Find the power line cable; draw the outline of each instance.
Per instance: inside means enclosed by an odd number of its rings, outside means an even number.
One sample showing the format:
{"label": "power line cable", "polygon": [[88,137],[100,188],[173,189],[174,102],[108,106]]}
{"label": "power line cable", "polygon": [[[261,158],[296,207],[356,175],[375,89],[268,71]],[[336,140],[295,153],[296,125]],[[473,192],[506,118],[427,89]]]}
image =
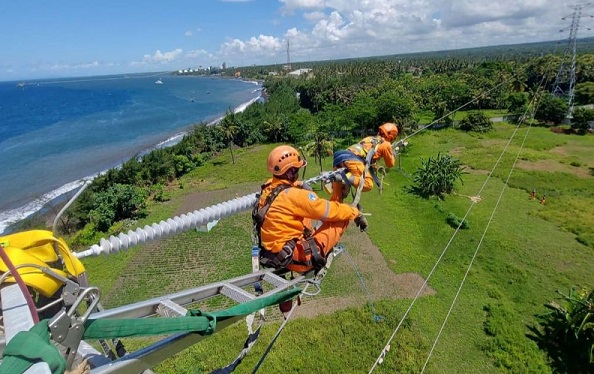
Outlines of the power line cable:
{"label": "power line cable", "polygon": [[483,92],[476,96],[471,100],[437,119],[433,121],[429,124],[419,129],[411,134],[400,140],[402,142],[408,139],[422,131],[432,126],[440,121],[445,118],[478,100],[482,97],[488,94],[504,84],[509,82],[512,78],[508,78],[507,80],[501,82],[488,90]]}
{"label": "power line cable", "polygon": [[[424,373],[425,370],[432,355],[439,339],[445,327],[464,284],[466,280],[487,232],[503,196],[517,162],[526,142],[531,126],[529,126],[513,163],[511,167],[498,199],[493,210],[470,262],[460,284],[448,311],[425,362],[420,373]],[[514,138],[523,121],[519,121],[517,126],[508,143],[503,151],[505,153],[509,145]],[[534,118],[534,110],[531,117]]]}
{"label": "power line cable", "polygon": [[[272,348],[277,339],[280,335],[296,308],[299,304],[299,302],[293,302],[291,309],[281,325],[275,334],[273,338],[267,347],[264,353],[254,368],[252,374],[256,373],[266,358],[268,354]],[[307,283],[303,290],[301,291],[302,295],[306,291],[310,284],[311,283]]]}
{"label": "power line cable", "polygon": [[371,307],[372,315],[374,322],[378,322],[386,318],[385,317],[377,314],[374,305],[373,296],[367,287],[362,275],[359,270],[354,260],[350,254],[345,247],[344,252],[347,256],[363,288],[366,292],[368,297],[368,301]]}
{"label": "power line cable", "polygon": [[[472,200],[472,202],[458,226],[427,276],[424,282],[417,292],[408,308],[407,309],[378,357],[369,372],[371,374],[375,369],[383,360],[390,347],[391,342],[402,325],[423,290],[453,241],[469,214],[473,207],[479,200]],[[476,196],[480,196],[497,167],[501,161],[505,152],[502,152],[478,192]],[[472,100],[456,109],[455,112],[466,106],[505,83],[506,83],[512,78],[508,78],[486,92],[479,95]],[[409,138],[424,130],[433,124],[433,122],[407,137]],[[504,150],[505,151],[513,138],[510,138]],[[452,111],[439,119],[442,119],[454,112]]]}

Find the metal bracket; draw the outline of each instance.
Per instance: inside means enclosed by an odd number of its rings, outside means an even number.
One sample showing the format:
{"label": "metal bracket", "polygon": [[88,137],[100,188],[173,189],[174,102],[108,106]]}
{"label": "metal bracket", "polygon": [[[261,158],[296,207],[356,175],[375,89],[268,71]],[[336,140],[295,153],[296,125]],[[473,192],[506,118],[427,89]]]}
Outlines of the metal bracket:
{"label": "metal bracket", "polygon": [[[67,368],[70,368],[76,355],[78,347],[82,339],[84,331],[84,324],[90,315],[96,308],[99,302],[100,296],[100,290],[96,287],[89,287],[83,289],[71,306],[67,312],[65,307],[55,316],[51,319],[48,325],[54,341],[63,345],[66,349]],[[80,317],[76,317],[75,313],[78,308],[83,302],[83,301],[90,296],[91,302],[84,314]]]}

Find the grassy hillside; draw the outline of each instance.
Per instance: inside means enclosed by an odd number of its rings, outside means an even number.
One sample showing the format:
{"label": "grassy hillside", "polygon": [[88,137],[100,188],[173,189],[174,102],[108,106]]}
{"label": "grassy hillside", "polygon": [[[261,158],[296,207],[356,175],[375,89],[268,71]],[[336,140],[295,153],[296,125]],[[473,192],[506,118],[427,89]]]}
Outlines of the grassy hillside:
{"label": "grassy hillside", "polygon": [[[384,193],[380,195],[375,190],[362,196],[362,205],[370,214],[368,235],[383,255],[386,266],[396,273],[417,273],[424,278],[436,267],[428,283],[436,293],[416,300],[405,322],[394,338],[384,363],[376,368],[376,373],[419,372],[427,358],[473,256],[478,253],[427,366],[427,373],[547,373],[546,357],[526,335],[535,321],[534,315],[545,311],[542,305],[556,297],[556,290],[566,291],[573,285],[594,286],[591,263],[594,246],[594,182],[594,138],[555,134],[544,128],[520,128],[509,145],[515,126],[500,122],[490,134],[466,134],[453,129],[426,130],[408,140],[412,143],[400,160],[401,170],[397,167],[388,172]],[[189,232],[114,256],[86,260],[91,283],[102,287],[106,305],[112,306],[211,282],[250,272],[250,217],[246,212],[223,220],[209,233]],[[362,299],[358,306],[312,318],[301,317],[290,321],[260,369],[261,373],[360,373],[369,371],[412,301],[412,298],[386,298],[375,301],[376,312],[386,318],[380,322],[373,322],[370,306]],[[265,161],[272,144],[237,151],[235,166],[227,152],[182,180],[182,188],[172,189],[172,201],[154,207],[146,222],[152,222],[198,208],[192,204],[214,204],[257,189],[266,178]],[[246,333],[245,324],[239,323],[155,367],[157,373],[207,372],[232,361],[241,349]],[[448,152],[468,166],[456,193],[443,200],[420,198],[410,192],[412,176],[422,157],[434,156],[439,152]],[[355,272],[342,256],[324,282],[321,298],[330,303],[362,292]],[[259,341],[236,372],[250,373],[280,325],[280,315],[272,308]],[[454,229],[445,222],[449,213],[462,217],[468,212],[469,230],[461,230],[453,239]],[[527,199],[532,188],[548,197],[545,205]],[[188,197],[204,190],[204,201],[198,203]],[[211,195],[212,191],[230,188],[228,197]],[[143,345],[142,339],[126,341],[130,348]],[[375,274],[370,270],[362,275],[370,283]],[[215,302],[200,307],[213,308],[226,306]],[[307,168],[308,176],[317,173],[313,165]],[[518,162],[516,156],[528,131]],[[479,195],[481,200],[474,205],[470,198]],[[514,163],[508,186],[504,184]],[[359,248],[346,246],[355,255]],[[330,169],[330,160],[326,160],[326,170]]]}

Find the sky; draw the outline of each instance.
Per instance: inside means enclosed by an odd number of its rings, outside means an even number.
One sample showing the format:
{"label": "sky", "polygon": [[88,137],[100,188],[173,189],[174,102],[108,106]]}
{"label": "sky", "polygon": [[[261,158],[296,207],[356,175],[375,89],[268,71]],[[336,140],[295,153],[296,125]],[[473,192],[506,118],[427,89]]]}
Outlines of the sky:
{"label": "sky", "polygon": [[[551,0],[235,0],[116,0],[87,1],[75,0],[42,1],[38,0],[0,0],[0,81],[7,81],[59,77],[72,77],[143,72],[170,71],[189,68],[226,65],[236,67],[251,65],[285,64],[288,50],[291,62],[350,58],[568,39],[572,16],[574,3]],[[590,5],[582,11],[577,37],[594,36],[585,28],[594,26],[594,6]]]}

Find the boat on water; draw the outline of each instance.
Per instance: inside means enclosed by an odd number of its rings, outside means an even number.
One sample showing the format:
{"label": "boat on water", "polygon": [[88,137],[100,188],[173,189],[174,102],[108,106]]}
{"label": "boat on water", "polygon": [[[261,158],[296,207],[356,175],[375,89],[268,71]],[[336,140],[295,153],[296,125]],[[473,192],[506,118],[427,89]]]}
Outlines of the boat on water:
{"label": "boat on water", "polygon": [[20,82],[15,86],[19,87],[23,87],[25,86],[25,82]]}
{"label": "boat on water", "polygon": [[163,83],[159,78],[156,82],[155,80],[155,84],[163,84]]}

